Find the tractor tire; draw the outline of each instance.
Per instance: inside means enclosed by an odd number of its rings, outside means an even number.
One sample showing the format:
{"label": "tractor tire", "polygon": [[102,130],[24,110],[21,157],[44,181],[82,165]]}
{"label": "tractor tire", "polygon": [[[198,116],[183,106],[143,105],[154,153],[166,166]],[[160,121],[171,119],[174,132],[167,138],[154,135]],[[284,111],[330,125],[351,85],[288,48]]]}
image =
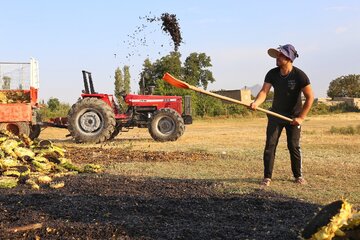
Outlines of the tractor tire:
{"label": "tractor tire", "polygon": [[33,125],[32,124],[30,133],[29,135],[30,139],[34,140],[34,139],[39,137],[41,130],[41,126],[36,124],[37,125]]}
{"label": "tractor tire", "polygon": [[115,129],[116,122],[114,113],[111,107],[106,103],[100,99],[94,98],[85,98],[80,100],[71,107],[68,114],[68,129],[72,137],[79,143],[99,143],[107,141],[111,136]]}
{"label": "tractor tire", "polygon": [[25,122],[13,122],[11,123],[0,123],[0,130],[6,130],[14,134],[15,135],[19,136],[22,134],[29,136],[30,134],[30,127],[29,123]]}
{"label": "tractor tire", "polygon": [[162,142],[169,141],[176,141],[179,137],[183,135],[185,128],[184,122],[181,116],[174,110],[170,108],[164,108],[155,112],[149,122],[148,127],[149,132],[152,138],[156,141]]}

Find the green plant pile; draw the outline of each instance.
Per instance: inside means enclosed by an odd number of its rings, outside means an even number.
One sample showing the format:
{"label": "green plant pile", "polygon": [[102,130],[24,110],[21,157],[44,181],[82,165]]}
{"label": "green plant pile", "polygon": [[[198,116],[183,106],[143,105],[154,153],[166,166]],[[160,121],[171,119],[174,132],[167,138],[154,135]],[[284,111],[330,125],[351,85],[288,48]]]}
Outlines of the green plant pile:
{"label": "green plant pile", "polygon": [[82,167],[82,168],[73,164],[70,159],[65,158],[65,149],[55,145],[51,142],[47,140],[35,140],[33,141],[25,135],[19,137],[14,135],[7,131],[2,130],[0,133],[0,188],[11,188],[15,187],[19,184],[25,184],[34,189],[40,189],[40,186],[47,186],[51,188],[59,188],[64,186],[64,181],[55,181],[54,179],[67,175],[71,175],[79,173],[85,173],[100,172],[101,168],[99,165],[89,164]]}
{"label": "green plant pile", "polygon": [[308,224],[305,228],[302,233],[302,237],[305,239],[314,240],[320,240],[343,239],[359,239],[357,238],[352,238],[359,235],[357,233],[360,229],[360,212],[353,208],[352,205],[345,200],[339,200],[325,206]]}

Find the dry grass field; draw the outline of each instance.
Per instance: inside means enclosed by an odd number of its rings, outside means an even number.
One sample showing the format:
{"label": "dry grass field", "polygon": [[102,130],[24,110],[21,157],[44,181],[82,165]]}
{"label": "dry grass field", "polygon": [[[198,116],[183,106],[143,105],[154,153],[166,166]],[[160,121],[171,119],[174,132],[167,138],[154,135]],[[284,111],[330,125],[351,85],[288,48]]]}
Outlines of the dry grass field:
{"label": "dry grass field", "polygon": [[[172,160],[170,153],[168,161],[123,161],[107,163],[105,159],[101,162],[105,167],[108,173],[128,176],[175,179],[209,180],[219,182],[219,192],[242,193],[248,193],[258,189],[263,170],[262,163],[262,155],[265,139],[266,118],[246,119],[218,118],[220,119],[195,120],[193,125],[188,125],[184,135],[176,142],[159,143],[152,140],[146,129],[133,129],[120,135],[113,141],[99,145],[74,144],[70,138],[66,138],[67,130],[50,128],[43,130],[39,138],[53,139],[56,143],[65,147],[74,146],[84,148],[99,147],[103,149],[114,149],[135,152],[169,152],[206,153],[203,158],[191,159],[191,155],[185,160]],[[283,132],[278,148],[276,157],[272,184],[269,189],[283,195],[322,205],[344,197],[356,206],[360,206],[360,135],[343,135],[330,133],[330,128],[334,126],[338,127],[355,126],[359,125],[360,114],[356,113],[316,116],[309,117],[303,125],[302,143],[303,161],[303,172],[309,184],[302,186],[297,186],[291,182],[292,178],[289,156],[286,146],[285,132]],[[93,156],[90,151],[88,156]]]}
{"label": "dry grass field", "polygon": [[50,189],[45,186],[35,190],[23,185],[10,189],[0,189],[0,239],[219,239],[299,239],[302,230],[321,206],[345,197],[356,208],[360,208],[360,135],[331,134],[330,130],[332,126],[339,128],[359,125],[360,114],[351,113],[335,115],[309,117],[303,125],[302,145],[303,153],[303,172],[309,184],[297,185],[292,182],[289,155],[287,150],[284,131],[279,144],[275,164],[272,185],[264,190],[259,187],[259,183],[262,178],[262,155],[265,138],[266,118],[224,118],[196,120],[193,125],[187,126],[185,133],[178,141],[162,143],[153,141],[146,129],[133,129],[104,144],[74,144],[66,129],[46,128],[40,135],[40,139],[50,139],[57,145],[62,146],[67,150],[66,156],[79,166],[88,163],[102,164],[105,172],[94,174],[79,174],[56,179],[65,182],[65,187],[58,189]]}

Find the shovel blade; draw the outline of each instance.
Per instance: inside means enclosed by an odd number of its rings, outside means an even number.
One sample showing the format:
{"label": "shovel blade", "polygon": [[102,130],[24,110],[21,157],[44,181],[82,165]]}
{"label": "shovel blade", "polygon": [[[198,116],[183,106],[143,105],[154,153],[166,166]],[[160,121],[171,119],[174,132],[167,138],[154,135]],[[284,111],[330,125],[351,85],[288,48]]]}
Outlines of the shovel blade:
{"label": "shovel blade", "polygon": [[177,79],[170,74],[169,73],[165,73],[163,77],[163,81],[164,80],[170,84],[171,85],[178,88],[189,89],[189,85],[186,83],[182,81]]}

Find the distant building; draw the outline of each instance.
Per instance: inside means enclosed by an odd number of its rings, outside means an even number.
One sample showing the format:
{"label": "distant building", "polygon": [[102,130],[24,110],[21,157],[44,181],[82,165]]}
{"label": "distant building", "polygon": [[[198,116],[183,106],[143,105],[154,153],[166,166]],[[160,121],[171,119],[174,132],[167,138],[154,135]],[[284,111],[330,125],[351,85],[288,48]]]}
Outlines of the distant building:
{"label": "distant building", "polygon": [[360,109],[360,98],[343,97],[336,97],[332,100],[336,101],[340,101],[344,102],[348,105],[352,107],[355,107]]}
{"label": "distant building", "polygon": [[344,103],[352,107],[356,107],[356,108],[360,109],[360,98],[342,97],[334,97],[334,99],[328,98],[318,98],[317,101],[318,103],[322,103],[327,105],[330,106],[334,106],[339,104]]}
{"label": "distant building", "polygon": [[[215,91],[214,93],[234,99],[245,103],[251,103],[252,99],[251,98],[251,90],[246,88],[245,89],[237,90],[225,90]],[[226,103],[230,103],[232,102],[224,101],[226,100],[222,101]]]}
{"label": "distant building", "polygon": [[318,103],[324,104],[328,106],[333,106],[341,103],[343,102],[333,101],[332,98],[318,98],[314,100]]}

